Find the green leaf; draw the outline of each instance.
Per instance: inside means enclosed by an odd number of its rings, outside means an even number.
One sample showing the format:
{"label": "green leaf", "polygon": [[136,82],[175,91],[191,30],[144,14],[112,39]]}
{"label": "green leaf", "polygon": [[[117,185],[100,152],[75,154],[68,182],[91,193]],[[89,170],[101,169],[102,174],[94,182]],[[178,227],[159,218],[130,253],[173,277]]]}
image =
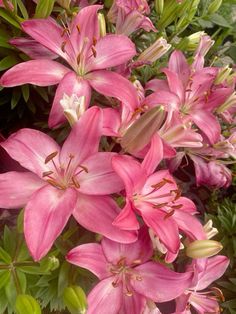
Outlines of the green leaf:
{"label": "green leaf", "polygon": [[0,289],[1,289],[6,285],[7,285],[8,282],[10,278],[10,270],[0,270]]}
{"label": "green leaf", "polygon": [[17,58],[13,55],[11,55],[4,57],[0,62],[0,71],[6,70],[7,69],[11,67],[19,62]]}
{"label": "green leaf", "polygon": [[227,301],[221,304],[222,307],[227,308],[236,308],[236,299],[232,299],[232,300]]}
{"label": "green leaf", "polygon": [[10,255],[1,247],[0,248],[0,261],[2,261],[7,264],[10,264],[12,261],[12,259]]}
{"label": "green leaf", "polygon": [[11,102],[11,109],[14,109],[18,103],[21,97],[21,94],[20,89],[13,89],[12,97]]}
{"label": "green leaf", "polygon": [[35,18],[47,18],[51,13],[52,12],[55,0],[39,0],[37,5],[35,14]]}
{"label": "green leaf", "polygon": [[22,93],[23,97],[26,103],[28,102],[29,98],[29,85],[23,85],[22,87],[21,85]]}
{"label": "green leaf", "polygon": [[28,19],[29,18],[28,13],[26,8],[21,0],[17,0],[17,3],[21,13],[24,19]]}
{"label": "green leaf", "polygon": [[61,297],[65,289],[68,285],[69,273],[69,271],[71,267],[69,263],[65,262],[61,266],[58,278],[58,296]]}
{"label": "green leaf", "polygon": [[227,27],[227,28],[231,27],[231,26],[224,17],[216,13],[215,13],[211,15],[210,18],[210,19],[213,23],[223,27]]}
{"label": "green leaf", "polygon": [[15,251],[16,245],[16,237],[15,232],[11,231],[8,227],[9,226],[5,226],[4,228],[3,241],[4,248],[12,257]]}
{"label": "green leaf", "polygon": [[1,8],[0,9],[0,16],[4,19],[9,23],[15,27],[19,29],[21,29],[21,27],[19,23],[9,14],[11,13],[8,13],[5,9]]}

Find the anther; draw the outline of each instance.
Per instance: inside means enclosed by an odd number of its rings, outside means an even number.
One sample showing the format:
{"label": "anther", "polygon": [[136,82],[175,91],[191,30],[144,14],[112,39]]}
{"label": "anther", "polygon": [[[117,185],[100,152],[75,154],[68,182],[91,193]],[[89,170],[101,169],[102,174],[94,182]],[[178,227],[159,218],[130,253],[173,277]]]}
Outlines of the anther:
{"label": "anther", "polygon": [[175,213],[175,210],[171,210],[171,211],[167,213],[164,217],[164,221],[165,220],[170,217]]}
{"label": "anther", "polygon": [[95,46],[97,44],[97,40],[95,36],[93,38],[93,45]]}
{"label": "anther", "polygon": [[163,177],[163,181],[165,181],[167,183],[174,184],[174,182],[168,179],[164,178]]}
{"label": "anther", "polygon": [[80,188],[80,184],[79,184],[74,176],[72,177],[72,181],[74,185],[76,188]]}
{"label": "anther", "polygon": [[57,156],[58,152],[56,152],[58,151],[54,152],[49,155],[45,158],[45,164],[46,164],[50,161]]}
{"label": "anther", "polygon": [[77,166],[81,168],[87,173],[89,172],[87,167],[86,167],[82,165]]}
{"label": "anther", "polygon": [[179,209],[183,207],[183,204],[178,204],[180,205],[172,205],[171,208],[175,209]]}
{"label": "anther", "polygon": [[43,172],[42,177],[46,177],[51,175],[52,173],[53,175],[53,171],[45,171],[47,172]]}
{"label": "anther", "polygon": [[79,35],[81,33],[79,24],[78,23],[76,27],[77,28]]}
{"label": "anther", "polygon": [[97,54],[96,50],[92,45],[91,49],[94,57],[96,58]]}
{"label": "anther", "polygon": [[164,180],[156,184],[150,186],[153,188],[156,190],[157,190],[163,187],[166,183]]}
{"label": "anther", "polygon": [[153,209],[154,208],[158,209],[163,207],[169,204],[167,203],[169,202],[163,202],[165,203],[161,203],[153,205]]}
{"label": "anther", "polygon": [[61,48],[62,52],[65,52],[65,48],[66,42],[65,40],[63,43],[62,41]]}

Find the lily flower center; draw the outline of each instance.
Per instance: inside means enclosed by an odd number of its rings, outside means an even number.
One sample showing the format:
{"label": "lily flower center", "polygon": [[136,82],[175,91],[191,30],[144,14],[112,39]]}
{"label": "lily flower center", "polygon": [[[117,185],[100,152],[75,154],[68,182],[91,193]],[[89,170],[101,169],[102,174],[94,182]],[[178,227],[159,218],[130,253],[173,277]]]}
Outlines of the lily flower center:
{"label": "lily flower center", "polygon": [[73,163],[74,155],[70,154],[68,156],[68,160],[66,165],[62,164],[57,164],[54,160],[58,153],[59,152],[54,152],[47,156],[45,160],[45,164],[49,164],[50,162],[50,167],[52,170],[44,172],[43,171],[42,177],[51,185],[59,189],[65,190],[66,188],[73,187],[79,190],[80,186],[77,176],[84,171],[88,174],[88,170],[85,166],[81,165],[75,165],[74,161]]}
{"label": "lily flower center", "polygon": [[123,288],[123,293],[127,296],[131,296],[133,295],[132,288],[130,281],[131,279],[140,281],[143,279],[142,278],[138,272],[136,271],[134,267],[140,264],[141,264],[141,260],[135,260],[130,264],[128,264],[125,257],[123,257],[115,264],[111,264],[110,267],[110,271],[114,279],[112,283],[113,287],[115,288],[122,284]]}

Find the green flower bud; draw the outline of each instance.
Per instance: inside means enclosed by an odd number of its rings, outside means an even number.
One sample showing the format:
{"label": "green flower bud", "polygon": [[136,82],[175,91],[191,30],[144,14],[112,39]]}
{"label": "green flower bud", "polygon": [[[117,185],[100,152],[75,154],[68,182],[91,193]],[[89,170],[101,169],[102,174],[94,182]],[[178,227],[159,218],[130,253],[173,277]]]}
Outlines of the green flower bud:
{"label": "green flower bud", "polygon": [[212,1],[208,8],[208,14],[212,14],[216,12],[220,7],[222,3],[222,0],[215,0],[213,1]]}
{"label": "green flower bud", "polygon": [[60,264],[58,259],[54,256],[51,256],[47,258],[42,260],[40,263],[40,268],[44,271],[52,271],[58,268]]}
{"label": "green flower bud", "polygon": [[82,314],[86,313],[87,305],[86,295],[85,294],[82,288],[78,286],[71,286],[64,289],[63,298],[64,303],[68,309],[72,314]]}
{"label": "green flower bud", "polygon": [[41,314],[41,310],[39,305],[37,301],[31,296],[29,295],[19,294],[17,297],[16,301],[15,308],[17,314]]}
{"label": "green flower bud", "polygon": [[156,12],[160,15],[162,14],[164,7],[164,0],[155,0],[155,4],[154,2]]}
{"label": "green flower bud", "polygon": [[228,65],[227,66],[220,68],[218,73],[215,79],[214,84],[220,84],[222,83],[230,77],[232,70]]}
{"label": "green flower bud", "polygon": [[158,59],[162,57],[171,47],[171,45],[167,43],[167,41],[162,37],[160,37],[150,46],[142,52],[139,56],[137,60],[140,61],[144,61],[153,63],[154,62]]}
{"label": "green flower bud", "polygon": [[106,23],[104,15],[102,13],[98,13],[98,19],[100,32],[100,36],[103,37],[106,35]]}
{"label": "green flower bud", "polygon": [[220,242],[212,240],[196,240],[187,245],[186,252],[186,254],[187,256],[195,259],[196,258],[204,258],[216,255],[218,253],[222,250],[223,247]]}

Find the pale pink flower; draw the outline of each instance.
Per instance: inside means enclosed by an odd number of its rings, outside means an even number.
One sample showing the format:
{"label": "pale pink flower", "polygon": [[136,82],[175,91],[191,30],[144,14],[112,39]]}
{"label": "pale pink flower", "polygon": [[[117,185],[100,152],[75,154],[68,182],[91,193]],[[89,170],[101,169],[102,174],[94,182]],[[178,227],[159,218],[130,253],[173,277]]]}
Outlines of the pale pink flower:
{"label": "pale pink flower", "polygon": [[42,86],[54,85],[59,83],[55,96],[49,119],[49,126],[54,127],[65,121],[63,111],[60,105],[60,101],[65,93],[69,96],[75,93],[78,97],[85,96],[86,100],[86,107],[88,107],[90,100],[92,87],[100,93],[104,95],[117,98],[125,103],[128,107],[136,104],[137,100],[135,90],[132,84],[126,79],[117,73],[106,70],[105,69],[117,66],[126,62],[132,58],[136,53],[134,45],[130,39],[123,35],[115,35],[111,34],[100,38],[98,17],[96,12],[103,7],[95,4],[84,8],[74,18],[71,23],[63,27],[56,23],[52,18],[44,19],[36,19],[28,20],[22,23],[23,30],[35,40],[65,60],[70,67],[67,67],[55,61],[48,59],[40,59],[32,60],[18,64],[6,72],[0,79],[0,85],[7,87],[22,85],[27,83]]}
{"label": "pale pink flower", "polygon": [[181,294],[192,283],[192,271],[184,273],[178,273],[171,270],[159,263],[151,261],[153,252],[149,236],[146,229],[142,228],[139,233],[139,237],[137,241],[131,244],[122,244],[114,242],[106,238],[102,238],[101,245],[96,243],[83,244],[71,250],[67,255],[67,260],[71,263],[89,270],[95,274],[101,281],[92,289],[88,296],[88,307],[87,314],[94,314],[98,313],[103,314],[118,314],[122,313],[137,314],[155,314],[160,313],[157,308],[153,306],[153,302],[165,302],[173,299]]}
{"label": "pale pink flower", "polygon": [[123,187],[121,180],[112,169],[111,160],[115,153],[98,152],[99,143],[102,132],[102,118],[100,109],[92,106],[74,125],[70,134],[60,149],[58,144],[47,135],[39,131],[30,129],[23,129],[10,136],[6,141],[0,144],[12,158],[19,162],[21,166],[25,168],[24,172],[11,171],[0,175],[0,208],[19,208],[25,206],[24,219],[24,231],[27,245],[34,259],[39,260],[49,251],[54,241],[62,231],[71,215],[83,226],[91,231],[102,234],[117,241],[131,242],[136,239],[135,233],[123,231],[111,224],[119,213],[119,209],[115,202],[107,195],[120,191]]}

